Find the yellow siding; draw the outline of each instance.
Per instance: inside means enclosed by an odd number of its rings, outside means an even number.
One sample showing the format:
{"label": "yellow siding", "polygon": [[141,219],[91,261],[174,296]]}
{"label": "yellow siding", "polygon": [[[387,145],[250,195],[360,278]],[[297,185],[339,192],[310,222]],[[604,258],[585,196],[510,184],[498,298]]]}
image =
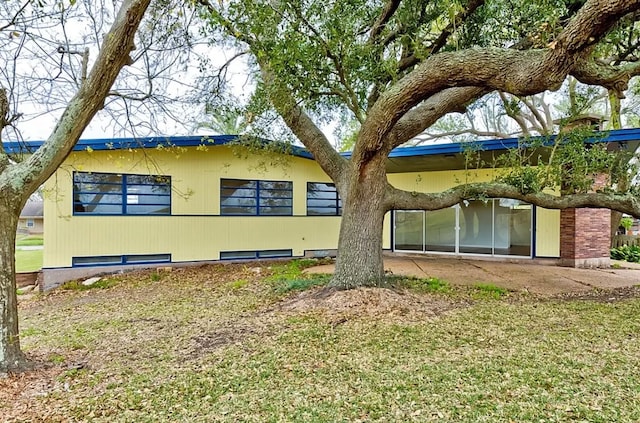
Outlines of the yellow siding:
{"label": "yellow siding", "polygon": [[[172,150],[74,152],[45,186],[45,216],[47,220],[47,247],[44,254],[44,267],[69,267],[73,256],[171,253],[173,261],[217,260],[221,251],[292,249],[294,256],[299,256],[309,249],[336,249],[340,218],[306,216],[306,182],[326,182],[331,181],[314,161],[295,157],[251,156],[241,150],[217,145],[201,152],[195,148],[184,148]],[[172,216],[72,216],[72,170],[100,172],[171,175],[172,179]],[[293,181],[293,216],[271,217],[242,217],[218,216],[220,209],[220,178],[227,178]]]}
{"label": "yellow siding", "polygon": [[170,253],[174,262],[208,260],[219,260],[219,251],[231,251],[293,249],[293,256],[302,256],[307,249],[335,249],[339,228],[339,217],[309,217],[303,216],[259,217],[195,216],[79,216],[67,220],[58,218],[56,232],[65,236],[51,237],[48,231],[44,267],[71,267],[71,257],[103,255],[144,254],[159,254]]}
{"label": "yellow siding", "polygon": [[[204,151],[194,148],[74,152],[45,186],[46,247],[44,253],[44,267],[69,267],[72,257],[106,255],[171,253],[173,261],[218,260],[221,251],[248,251],[291,248],[294,256],[304,255],[305,250],[324,250],[337,248],[340,217],[306,217],[306,183],[331,181],[314,161],[295,157],[252,155],[238,148],[212,146]],[[72,174],[74,170],[99,172],[170,175],[172,179],[172,216],[72,216]],[[293,216],[269,217],[240,217],[220,216],[220,178],[293,181]],[[422,192],[437,192],[465,182],[491,180],[493,170],[474,170],[467,174],[463,171],[425,172],[387,175],[389,180],[397,188]],[[559,212],[537,209],[536,256],[559,256]],[[384,219],[383,248],[391,249],[391,212]]]}
{"label": "yellow siding", "polygon": [[560,257],[560,210],[551,210],[538,207],[536,209],[536,232],[535,236],[536,248],[536,256],[543,257]]}

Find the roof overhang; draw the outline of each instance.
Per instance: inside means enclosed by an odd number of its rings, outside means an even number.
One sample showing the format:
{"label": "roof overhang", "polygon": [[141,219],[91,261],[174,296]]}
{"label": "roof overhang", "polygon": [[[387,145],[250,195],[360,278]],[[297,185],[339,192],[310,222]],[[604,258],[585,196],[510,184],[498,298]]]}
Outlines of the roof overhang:
{"label": "roof overhang", "polygon": [[[493,163],[494,159],[511,149],[526,148],[532,139],[517,138],[480,140],[475,142],[445,143],[396,148],[390,153],[387,163],[387,172],[392,173],[449,170],[465,169],[465,152],[470,148],[478,152],[482,162],[489,166]],[[232,144],[240,139],[235,135],[214,135],[198,136],[185,136],[97,139],[84,139],[79,141],[73,150],[80,151],[123,150],[145,148],[211,146]],[[636,151],[640,145],[640,128],[627,129],[599,132],[597,137],[585,141],[589,143],[606,143],[609,151]],[[4,150],[10,154],[29,154],[42,145],[45,141],[27,141],[25,142],[3,142]],[[283,143],[278,143],[283,146],[282,151],[302,158],[313,159],[313,155],[304,148]],[[545,138],[533,138],[552,145],[555,136]],[[266,145],[274,142],[264,139],[257,140]],[[540,149],[539,156],[544,157],[547,151]],[[350,158],[351,152],[341,154],[346,158]]]}
{"label": "roof overhang", "polygon": [[[463,169],[467,166],[465,152],[470,148],[478,153],[481,162],[489,168],[496,158],[511,149],[526,148],[534,140],[538,141],[542,140],[544,144],[553,145],[555,136],[545,138],[536,138],[530,139],[518,138],[483,140],[472,142],[458,143],[436,144],[421,146],[396,148],[390,153],[387,163],[387,173],[451,170]],[[597,137],[585,141],[592,144],[606,143],[609,151],[624,151],[635,152],[640,146],[640,128],[627,129],[599,132]],[[537,151],[533,150],[531,156],[545,158],[548,154],[548,149],[541,149]],[[475,160],[470,165],[475,168],[476,164]]]}

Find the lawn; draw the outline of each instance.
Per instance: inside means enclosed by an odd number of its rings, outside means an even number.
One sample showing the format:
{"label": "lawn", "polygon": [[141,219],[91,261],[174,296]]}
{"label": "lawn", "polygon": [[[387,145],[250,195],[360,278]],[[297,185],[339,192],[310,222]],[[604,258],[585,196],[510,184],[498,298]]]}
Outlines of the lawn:
{"label": "lawn", "polygon": [[472,288],[453,287],[441,280],[394,280],[395,289],[372,289],[317,295],[319,287],[327,278],[310,279],[299,272],[300,265],[261,267],[257,265],[217,265],[166,272],[144,272],[103,279],[94,290],[71,283],[70,288],[20,302],[22,346],[32,358],[48,364],[45,369],[0,381],[0,415],[34,421],[157,422],[373,421],[504,422],[638,422],[640,413],[640,289],[625,290],[622,301],[615,292],[594,293],[593,298],[541,298],[498,290],[488,284]]}
{"label": "lawn", "polygon": [[34,247],[43,245],[43,239],[42,235],[18,235],[16,239],[16,272],[28,272],[39,271],[42,267],[43,257],[43,253],[42,249],[34,250],[23,250],[19,247]]}
{"label": "lawn", "polygon": [[42,268],[43,258],[43,250],[16,250],[15,254],[16,264],[16,272],[31,272],[40,270]]}
{"label": "lawn", "polygon": [[42,246],[44,241],[42,235],[18,235],[16,239],[16,246],[20,247],[21,246]]}

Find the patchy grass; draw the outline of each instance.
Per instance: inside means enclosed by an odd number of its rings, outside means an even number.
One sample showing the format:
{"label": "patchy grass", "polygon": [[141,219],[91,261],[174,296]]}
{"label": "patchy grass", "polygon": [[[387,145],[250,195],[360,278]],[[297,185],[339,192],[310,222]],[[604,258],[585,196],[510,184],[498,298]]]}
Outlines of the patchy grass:
{"label": "patchy grass", "polygon": [[42,268],[43,256],[43,250],[16,250],[15,254],[16,264],[16,272],[32,272],[40,270]]}
{"label": "patchy grass", "polygon": [[388,278],[390,285],[399,288],[406,288],[416,292],[429,293],[451,293],[453,290],[450,284],[446,281],[436,277],[423,278],[407,277],[397,277]]}
{"label": "patchy grass", "polygon": [[[274,283],[299,278],[295,263],[257,273],[244,265],[221,265],[175,270],[156,282],[145,271],[118,277],[112,289],[55,292],[21,304],[21,343],[30,356],[48,364],[42,370],[0,381],[0,415],[9,421],[175,422],[352,421],[405,422],[554,422],[577,421],[602,422],[640,422],[640,298],[634,297],[607,303],[583,299],[509,300],[478,296],[473,303],[456,306],[450,299],[468,290],[440,282],[411,280],[406,284],[419,287],[402,292],[387,290],[336,293],[327,306],[358,297],[364,299],[347,307],[349,314],[336,314],[332,308],[298,311],[284,307],[292,297],[303,295],[274,290]],[[444,302],[451,305],[445,312],[433,315],[404,313],[403,307],[419,299],[426,304]],[[385,293],[374,298],[399,302],[370,313],[374,293]],[[496,289],[475,287],[473,291],[495,293]]]}
{"label": "patchy grass", "polygon": [[329,281],[331,275],[317,274],[307,274],[302,271],[305,269],[323,263],[323,261],[316,259],[295,259],[283,264],[274,265],[269,268],[270,274],[266,279],[272,286],[276,293],[281,294],[293,291],[302,291],[313,287],[326,285]]}
{"label": "patchy grass", "polygon": [[331,275],[323,274],[310,274],[298,278],[279,280],[274,286],[275,291],[278,293],[285,293],[293,291],[303,291],[314,287],[327,285],[330,281]]}
{"label": "patchy grass", "polygon": [[476,283],[471,287],[473,291],[472,296],[476,298],[484,298],[499,299],[504,296],[508,295],[508,290],[490,283]]}
{"label": "patchy grass", "polygon": [[[100,280],[90,285],[83,285],[82,280],[78,280],[70,281],[65,283],[59,287],[60,290],[73,291],[82,291],[94,289],[103,289],[110,288],[118,284],[120,280],[113,278],[101,278]],[[160,280],[152,277],[157,274],[152,274],[150,278],[153,282],[154,281]]]}

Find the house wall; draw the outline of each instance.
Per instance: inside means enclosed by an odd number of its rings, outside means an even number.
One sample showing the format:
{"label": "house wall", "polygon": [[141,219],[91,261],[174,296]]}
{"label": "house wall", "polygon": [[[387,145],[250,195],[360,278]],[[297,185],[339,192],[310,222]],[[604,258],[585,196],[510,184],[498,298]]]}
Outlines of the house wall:
{"label": "house wall", "polygon": [[[205,149],[195,147],[162,149],[74,152],[45,185],[45,219],[47,240],[43,260],[47,284],[47,269],[70,268],[74,257],[138,254],[170,254],[173,263],[220,260],[220,251],[245,251],[291,249],[293,257],[319,250],[336,250],[340,217],[306,216],[306,182],[331,182],[314,160],[270,154],[251,154],[239,147],[213,146]],[[72,175],[73,171],[169,175],[172,183],[172,216],[113,216],[73,215],[73,192]],[[293,216],[220,216],[220,178],[293,181]],[[409,190],[433,192],[449,188],[465,180],[463,171],[389,174],[388,180],[396,186]],[[559,219],[555,211],[537,210],[538,230],[535,235],[536,255],[557,257],[559,248]],[[391,249],[391,212],[384,221],[383,248]],[[493,174],[489,169],[471,174],[474,180],[489,180]]]}
{"label": "house wall", "polygon": [[[18,232],[22,233],[35,234],[41,234],[44,232],[43,221],[43,217],[37,217],[33,218],[20,218],[18,222]],[[34,225],[30,228],[27,224],[28,220],[33,220]]]}
{"label": "house wall", "polygon": [[[303,256],[306,250],[327,250],[336,248],[340,217],[306,216],[306,183],[331,181],[314,161],[297,157],[266,155],[262,156],[252,155],[237,147],[215,146],[204,151],[193,148],[183,148],[171,150],[75,152],[45,185],[45,214],[47,221],[47,246],[45,250],[43,268],[69,267],[73,256],[119,255],[124,254],[158,254],[171,253],[173,261],[219,260],[220,251],[291,249],[294,256]],[[72,204],[72,171],[89,171],[98,172],[169,175],[172,179],[172,216],[109,216],[73,215]],[[220,216],[220,178],[227,178],[293,181],[293,216]],[[390,244],[388,234],[385,238],[386,249]]]}
{"label": "house wall", "polygon": [[[496,172],[493,168],[467,171],[463,170],[428,172],[422,172],[395,174],[388,174],[388,180],[392,185],[405,190],[430,193],[442,191],[465,182],[483,182],[492,180]],[[560,210],[551,210],[535,207],[534,244],[534,257],[550,257],[557,258],[560,254]]]}

